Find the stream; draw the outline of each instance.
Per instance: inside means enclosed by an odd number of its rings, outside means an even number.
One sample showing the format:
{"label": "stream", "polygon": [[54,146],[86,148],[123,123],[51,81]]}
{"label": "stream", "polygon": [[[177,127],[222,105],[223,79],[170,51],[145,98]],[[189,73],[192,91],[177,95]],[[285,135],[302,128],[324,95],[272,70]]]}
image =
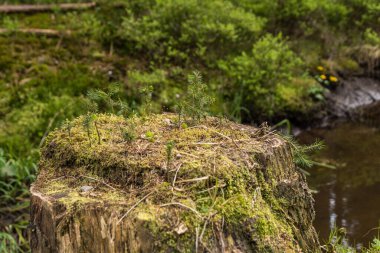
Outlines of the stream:
{"label": "stream", "polygon": [[324,141],[326,147],[312,157],[317,162],[334,166],[335,168],[315,166],[307,170],[310,174],[307,178],[310,188],[315,191],[314,195],[316,216],[314,225],[319,235],[322,244],[327,241],[331,230],[335,227],[346,229],[348,242],[351,245],[355,245],[357,249],[368,246],[373,238],[380,235],[380,80],[368,78],[353,78],[346,81],[335,92],[328,92],[326,97],[328,115],[324,117],[320,128],[314,128],[301,132],[297,137],[302,144],[310,144],[318,139]]}
{"label": "stream", "polygon": [[334,165],[337,169],[332,169],[315,166],[309,170],[308,182],[311,188],[317,192],[314,196],[316,213],[315,226],[320,237],[322,243],[326,241],[331,230],[334,226],[346,228],[349,243],[359,248],[363,246],[367,246],[374,237],[378,235],[380,231],[374,228],[380,227],[380,129],[372,128],[364,125],[353,123],[342,123],[330,129],[315,129],[304,132],[297,138],[303,143],[311,143],[316,139],[320,139],[325,142],[326,148],[318,153],[314,158],[316,161]]}
{"label": "stream", "polygon": [[327,241],[331,230],[335,227],[346,228],[348,244],[355,245],[357,249],[368,247],[373,238],[380,235],[380,83],[379,79],[363,78],[351,78],[343,83],[336,91],[327,93],[326,98],[328,113],[323,119],[320,128],[314,128],[301,132],[297,137],[302,144],[310,144],[318,139],[324,141],[326,147],[313,156],[313,160],[323,164],[333,165],[335,169],[318,166],[307,169],[310,174],[307,178],[310,188],[315,191],[314,195],[316,216],[314,225],[319,235],[322,244]]}

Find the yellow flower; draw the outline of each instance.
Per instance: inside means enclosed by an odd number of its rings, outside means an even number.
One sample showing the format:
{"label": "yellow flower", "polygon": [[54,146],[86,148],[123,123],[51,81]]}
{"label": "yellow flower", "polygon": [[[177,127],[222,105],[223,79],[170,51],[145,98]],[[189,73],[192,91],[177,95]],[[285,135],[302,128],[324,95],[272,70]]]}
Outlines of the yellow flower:
{"label": "yellow flower", "polygon": [[317,69],[318,71],[323,72],[325,70],[323,66],[318,66]]}
{"label": "yellow flower", "polygon": [[322,80],[326,80],[326,75],[322,74],[324,75],[320,75],[320,77]]}
{"label": "yellow flower", "polygon": [[334,76],[330,76],[330,78],[329,78],[331,82],[337,82],[338,80],[338,78]]}

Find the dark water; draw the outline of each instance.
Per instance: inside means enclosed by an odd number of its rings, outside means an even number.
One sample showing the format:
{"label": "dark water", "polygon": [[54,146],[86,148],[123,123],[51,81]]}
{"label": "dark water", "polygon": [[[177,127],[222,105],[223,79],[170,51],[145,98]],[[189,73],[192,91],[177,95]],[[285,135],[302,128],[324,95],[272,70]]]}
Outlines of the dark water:
{"label": "dark water", "polygon": [[312,174],[308,177],[308,181],[311,188],[318,191],[314,196],[316,203],[315,202],[316,215],[315,226],[319,234],[322,243],[326,241],[330,231],[334,226],[346,228],[350,245],[351,244],[359,248],[362,246],[368,246],[369,242],[376,236],[380,234],[380,230],[375,228],[380,227],[380,129],[376,129],[361,125],[352,123],[346,123],[337,126],[331,129],[316,129],[302,133],[298,139],[303,143],[310,143],[317,139],[322,139],[327,146],[324,150],[318,153],[315,158],[318,162],[327,163],[335,165],[337,169],[331,169],[315,166],[308,171]]}

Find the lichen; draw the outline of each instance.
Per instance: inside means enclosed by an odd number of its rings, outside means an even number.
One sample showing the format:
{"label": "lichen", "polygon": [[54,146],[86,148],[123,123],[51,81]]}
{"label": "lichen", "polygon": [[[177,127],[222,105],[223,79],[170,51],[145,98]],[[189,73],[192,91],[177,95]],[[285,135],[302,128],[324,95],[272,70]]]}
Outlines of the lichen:
{"label": "lichen", "polygon": [[[197,125],[179,128],[176,115],[170,114],[153,115],[142,118],[137,117],[126,119],[113,115],[100,114],[95,117],[97,129],[92,124],[87,128],[83,123],[84,117],[79,117],[70,124],[70,129],[63,127],[50,134],[42,151],[41,172],[35,185],[43,194],[53,197],[68,210],[67,216],[74,216],[76,211],[85,206],[111,206],[120,212],[121,220],[142,222],[154,239],[155,250],[165,252],[192,252],[196,241],[199,248],[203,250],[224,248],[229,249],[239,248],[249,251],[276,252],[297,251],[302,243],[303,249],[316,248],[315,237],[312,226],[305,238],[295,235],[295,230],[298,225],[287,212],[288,198],[279,196],[277,188],[285,174],[298,174],[291,161],[285,161],[286,157],[280,157],[277,163],[273,161],[276,149],[286,149],[286,142],[266,128],[254,128],[211,117],[206,118]],[[124,139],[123,133],[126,128],[133,129],[136,139]],[[95,189],[85,194],[78,190],[82,185],[91,185]],[[299,203],[299,209],[303,209],[303,203]],[[290,170],[287,172],[279,172],[275,170]],[[278,162],[288,163],[282,166]],[[298,243],[301,239],[307,242]],[[309,210],[300,210],[301,213]]]}

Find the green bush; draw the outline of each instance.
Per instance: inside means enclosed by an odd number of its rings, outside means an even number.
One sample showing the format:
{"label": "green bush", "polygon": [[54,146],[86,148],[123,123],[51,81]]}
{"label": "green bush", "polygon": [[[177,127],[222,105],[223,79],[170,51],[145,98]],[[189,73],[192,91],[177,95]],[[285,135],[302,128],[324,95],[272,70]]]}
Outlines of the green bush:
{"label": "green bush", "polygon": [[255,43],[250,53],[243,52],[240,56],[235,57],[228,61],[220,61],[219,66],[230,78],[232,85],[232,94],[243,94],[241,105],[246,107],[257,116],[266,114],[269,118],[279,111],[283,108],[279,86],[289,86],[293,78],[303,75],[304,68],[302,60],[291,50],[283,38],[281,34],[275,36],[268,34]]}
{"label": "green bush", "polygon": [[145,1],[144,4],[132,2],[132,8],[128,10],[128,15],[124,17],[120,31],[120,35],[128,44],[132,43],[133,48],[129,46],[131,53],[140,53],[144,52],[152,59],[164,62],[181,63],[192,62],[197,59],[205,61],[211,64],[214,59],[229,54],[235,50],[240,50],[247,47],[257,36],[265,23],[265,19],[258,17],[252,13],[246,11],[242,8],[233,5],[230,1],[220,0],[201,1],[195,0],[171,0],[169,1]]}

